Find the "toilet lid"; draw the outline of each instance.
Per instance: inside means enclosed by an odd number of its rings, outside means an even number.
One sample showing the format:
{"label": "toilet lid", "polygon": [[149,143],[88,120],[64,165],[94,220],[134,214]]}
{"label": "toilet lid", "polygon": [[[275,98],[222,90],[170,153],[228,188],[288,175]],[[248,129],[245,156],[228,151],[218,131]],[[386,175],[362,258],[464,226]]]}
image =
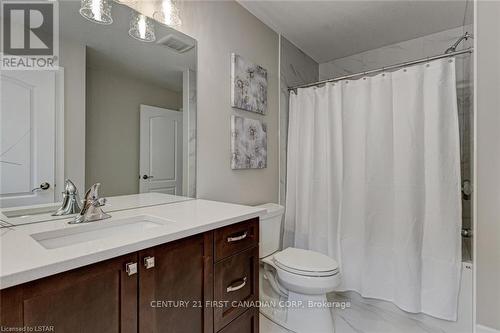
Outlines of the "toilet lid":
{"label": "toilet lid", "polygon": [[327,276],[336,274],[338,271],[338,263],[333,259],[320,253],[313,251],[295,248],[291,247],[275,254],[274,257],[275,264],[282,269],[298,274],[310,276]]}

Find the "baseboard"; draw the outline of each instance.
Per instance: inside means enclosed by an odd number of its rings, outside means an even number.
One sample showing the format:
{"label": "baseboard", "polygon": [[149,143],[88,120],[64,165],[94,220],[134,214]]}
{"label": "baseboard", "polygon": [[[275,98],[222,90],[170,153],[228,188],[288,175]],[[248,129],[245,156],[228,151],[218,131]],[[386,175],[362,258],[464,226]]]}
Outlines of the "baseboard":
{"label": "baseboard", "polygon": [[475,333],[500,333],[500,331],[486,326],[480,325],[476,325],[476,328]]}

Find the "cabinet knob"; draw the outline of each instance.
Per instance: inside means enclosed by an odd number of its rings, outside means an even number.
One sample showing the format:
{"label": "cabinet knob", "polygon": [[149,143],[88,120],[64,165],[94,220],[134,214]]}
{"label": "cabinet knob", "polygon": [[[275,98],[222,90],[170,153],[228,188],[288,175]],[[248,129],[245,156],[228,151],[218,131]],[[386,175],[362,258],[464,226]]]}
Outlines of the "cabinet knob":
{"label": "cabinet knob", "polygon": [[137,264],[136,262],[126,263],[126,271],[128,275],[129,276],[133,275],[137,273]]}
{"label": "cabinet knob", "polygon": [[144,265],[146,269],[149,269],[154,267],[155,265],[155,260],[154,256],[152,257],[149,256],[144,258]]}

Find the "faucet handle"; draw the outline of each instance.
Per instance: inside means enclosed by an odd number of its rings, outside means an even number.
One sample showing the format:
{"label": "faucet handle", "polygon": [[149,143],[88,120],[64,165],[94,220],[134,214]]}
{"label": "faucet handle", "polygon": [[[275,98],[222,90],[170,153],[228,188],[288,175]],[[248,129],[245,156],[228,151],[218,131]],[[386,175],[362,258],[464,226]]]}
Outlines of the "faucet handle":
{"label": "faucet handle", "polygon": [[107,201],[107,199],[105,198],[98,198],[96,201],[95,199],[93,205],[97,207],[101,207],[105,205]]}
{"label": "faucet handle", "polygon": [[68,215],[78,213],[81,211],[80,200],[77,189],[73,182],[69,179],[66,178],[64,191],[62,192],[63,196],[63,201],[61,207],[57,211],[52,214],[52,216],[57,216]]}
{"label": "faucet handle", "polygon": [[106,201],[106,198],[99,198],[98,190],[100,186],[100,183],[95,183],[86,191],[84,201],[84,206],[79,215],[77,215],[73,221],[67,223],[74,224],[102,220],[111,217],[111,216],[103,211],[101,207],[105,205]]}
{"label": "faucet handle", "polygon": [[94,183],[86,192],[84,198],[85,201],[97,200],[99,198],[99,194],[98,191],[101,184],[99,183]]}
{"label": "faucet handle", "polygon": [[63,194],[73,194],[78,195],[78,191],[75,185],[70,179],[66,179],[65,182],[65,186]]}

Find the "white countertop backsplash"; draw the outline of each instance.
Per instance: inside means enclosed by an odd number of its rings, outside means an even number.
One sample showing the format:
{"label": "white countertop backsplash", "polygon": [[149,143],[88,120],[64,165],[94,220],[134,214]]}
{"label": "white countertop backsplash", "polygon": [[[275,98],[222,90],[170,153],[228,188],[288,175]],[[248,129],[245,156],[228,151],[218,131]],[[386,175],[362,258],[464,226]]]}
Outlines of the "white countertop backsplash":
{"label": "white countertop backsplash", "polygon": [[259,216],[265,213],[264,209],[248,206],[204,200],[192,199],[183,201],[140,208],[116,211],[111,213],[112,217],[108,219],[84,224],[103,223],[138,216],[146,215],[172,221],[167,225],[132,233],[123,233],[108,237],[47,250],[30,235],[65,228],[75,228],[82,225],[71,225],[67,223],[70,219],[58,220],[22,225],[0,229],[0,290],[9,287],[104,260],[186,237]]}

